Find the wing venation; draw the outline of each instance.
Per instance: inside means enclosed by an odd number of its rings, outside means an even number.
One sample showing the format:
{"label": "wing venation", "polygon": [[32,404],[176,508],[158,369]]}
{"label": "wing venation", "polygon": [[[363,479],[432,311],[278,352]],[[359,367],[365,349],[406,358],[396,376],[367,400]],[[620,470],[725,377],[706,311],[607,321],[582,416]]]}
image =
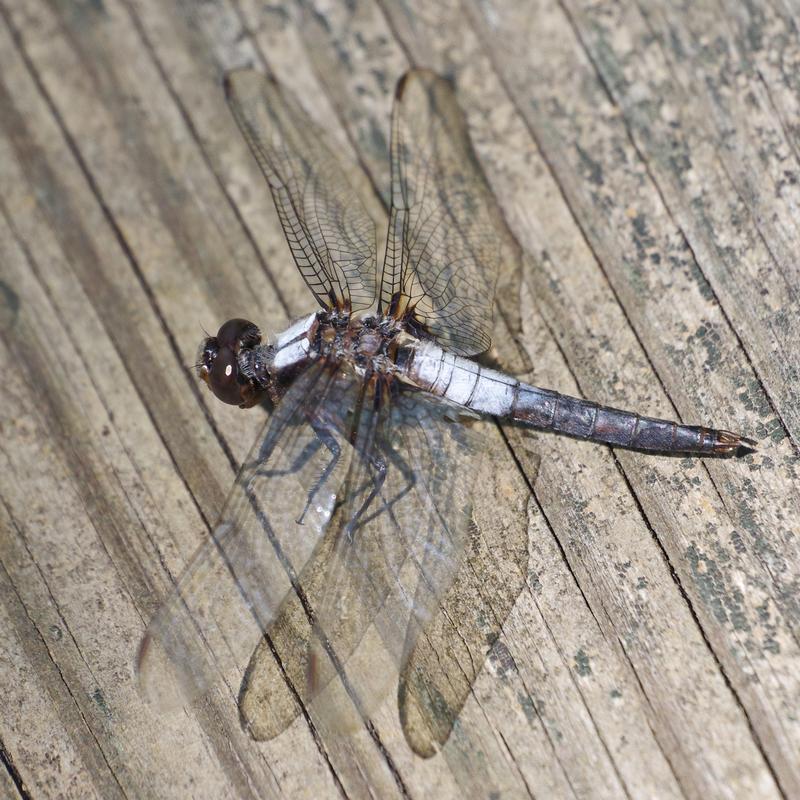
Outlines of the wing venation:
{"label": "wing venation", "polygon": [[376,286],[376,240],[374,223],[340,163],[324,142],[324,135],[297,102],[281,93],[274,81],[251,68],[230,72],[225,79],[226,96],[235,119],[270,187],[281,224],[298,269],[317,300],[323,307],[354,311],[368,308],[374,301]]}

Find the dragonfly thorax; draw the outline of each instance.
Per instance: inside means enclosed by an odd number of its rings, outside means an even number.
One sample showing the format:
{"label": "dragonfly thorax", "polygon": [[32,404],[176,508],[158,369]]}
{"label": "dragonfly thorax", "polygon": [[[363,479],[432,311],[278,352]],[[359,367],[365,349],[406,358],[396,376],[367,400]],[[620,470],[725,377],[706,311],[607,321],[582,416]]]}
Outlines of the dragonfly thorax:
{"label": "dragonfly thorax", "polygon": [[347,363],[361,376],[382,375],[388,378],[396,374],[398,368],[396,362],[399,343],[405,338],[403,325],[396,320],[388,317],[373,315],[361,317],[353,316],[345,321],[337,319],[329,320],[323,312],[320,316],[313,349],[316,355]]}

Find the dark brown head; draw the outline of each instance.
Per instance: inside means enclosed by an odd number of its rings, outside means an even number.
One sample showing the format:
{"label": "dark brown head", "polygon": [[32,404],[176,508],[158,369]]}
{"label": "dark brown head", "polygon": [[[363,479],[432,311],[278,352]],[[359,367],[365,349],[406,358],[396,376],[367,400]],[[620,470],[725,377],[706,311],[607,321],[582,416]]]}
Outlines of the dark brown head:
{"label": "dark brown head", "polygon": [[201,343],[198,355],[199,377],[206,382],[216,397],[226,403],[248,408],[258,403],[266,391],[269,378],[266,364],[261,364],[260,350],[261,334],[256,325],[246,320],[237,318],[226,321],[220,328],[216,336],[207,338]]}

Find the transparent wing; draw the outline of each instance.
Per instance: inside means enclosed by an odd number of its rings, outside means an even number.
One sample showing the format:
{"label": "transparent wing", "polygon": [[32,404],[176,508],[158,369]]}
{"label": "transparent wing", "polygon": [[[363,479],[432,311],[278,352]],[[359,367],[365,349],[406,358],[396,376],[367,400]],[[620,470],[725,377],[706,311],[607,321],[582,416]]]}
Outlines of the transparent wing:
{"label": "transparent wing", "polygon": [[[472,512],[476,524],[463,565],[448,593],[443,599],[440,612],[417,641],[405,665],[398,688],[398,703],[403,730],[408,744],[419,756],[430,757],[445,744],[487,658],[492,656],[499,672],[514,668],[513,659],[501,637],[505,622],[528,578],[529,487],[495,431],[495,438],[484,443],[483,450],[488,454],[478,464]],[[536,471],[528,468],[527,477],[534,481]],[[461,740],[467,732],[462,727]]]}
{"label": "transparent wing", "polygon": [[509,253],[510,239],[497,234],[505,227],[488,184],[470,142],[466,121],[448,81],[427,70],[410,70],[398,84],[394,101],[391,135],[391,162],[392,180],[389,228],[379,298],[380,310],[398,317],[410,316],[444,346],[466,356],[481,352],[490,347],[494,293],[501,262],[519,259],[519,253]]}
{"label": "transparent wing", "polygon": [[[488,647],[494,640],[524,581],[527,547],[525,522],[506,520],[498,534],[501,563],[512,552],[512,568],[461,571],[466,543],[472,542],[466,562],[486,552],[475,544],[478,535],[473,524],[473,500],[476,481],[490,486],[494,471],[500,470],[504,503],[528,494],[524,485],[510,492],[520,476],[506,455],[505,472],[496,461],[489,468],[482,463],[500,439],[496,430],[479,421],[456,421],[449,406],[418,396],[399,395],[388,402],[365,402],[352,431],[355,454],[331,529],[338,530],[317,553],[301,580],[316,616],[311,626],[297,601],[289,602],[250,663],[240,696],[240,711],[244,725],[256,739],[270,739],[286,729],[298,708],[276,703],[286,672],[319,729],[328,734],[360,727],[390,693],[400,690],[401,716],[409,743],[422,755],[432,755],[437,744],[444,743],[481,667]],[[460,618],[441,611],[442,603],[466,605]],[[271,652],[277,651],[282,669],[277,668]],[[454,581],[460,592],[454,598]]]}
{"label": "transparent wing", "polygon": [[230,72],[225,79],[226,96],[233,114],[270,187],[279,217],[297,266],[316,299],[323,307],[356,310],[368,308],[374,302],[376,283],[376,240],[374,224],[338,160],[324,143],[324,135],[297,103],[282,94],[273,80],[251,69]]}
{"label": "transparent wing", "polygon": [[[439,403],[402,395],[396,398],[388,414],[375,425],[369,420],[360,435],[371,457],[360,458],[348,476],[347,505],[343,512],[349,521],[345,535],[338,538],[318,616],[318,630],[313,638],[307,687],[312,700],[311,711],[321,728],[338,730],[349,729],[371,716],[390,691],[396,691],[403,668],[418,639],[434,617],[461,564],[472,521],[471,508],[472,473],[479,450],[469,427],[444,419],[451,410]],[[452,470],[455,463],[467,464],[466,469]]]}
{"label": "transparent wing", "polygon": [[228,497],[212,540],[198,551],[174,591],[150,623],[141,644],[137,664],[140,685],[147,697],[166,708],[199,695],[221,680],[236,688],[254,649],[276,617],[287,597],[298,590],[297,577],[318,549],[333,514],[341,486],[349,468],[347,449],[334,459],[330,441],[317,435],[318,422],[328,403],[346,408],[352,402],[356,384],[325,365],[313,365],[297,379],[265,426]]}

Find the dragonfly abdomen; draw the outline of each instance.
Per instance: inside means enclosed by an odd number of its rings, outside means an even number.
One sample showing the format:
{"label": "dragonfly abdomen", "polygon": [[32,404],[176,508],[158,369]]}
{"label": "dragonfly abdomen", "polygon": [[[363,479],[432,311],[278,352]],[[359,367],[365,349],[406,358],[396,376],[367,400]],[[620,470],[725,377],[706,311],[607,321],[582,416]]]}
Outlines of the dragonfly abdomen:
{"label": "dragonfly abdomen", "polygon": [[684,424],[673,421],[645,416],[531,386],[519,384],[516,399],[508,418],[546,430],[551,430],[576,437],[639,450],[669,453],[734,454],[741,448],[751,446],[753,442],[729,431]]}
{"label": "dragonfly abdomen", "polygon": [[634,449],[669,453],[736,454],[741,449],[749,449],[755,443],[739,435],[724,430],[683,424],[614,408],[523,383],[503,373],[483,367],[470,359],[452,354],[429,342],[418,348],[408,368],[409,375],[419,388],[480,413],[575,437]]}

